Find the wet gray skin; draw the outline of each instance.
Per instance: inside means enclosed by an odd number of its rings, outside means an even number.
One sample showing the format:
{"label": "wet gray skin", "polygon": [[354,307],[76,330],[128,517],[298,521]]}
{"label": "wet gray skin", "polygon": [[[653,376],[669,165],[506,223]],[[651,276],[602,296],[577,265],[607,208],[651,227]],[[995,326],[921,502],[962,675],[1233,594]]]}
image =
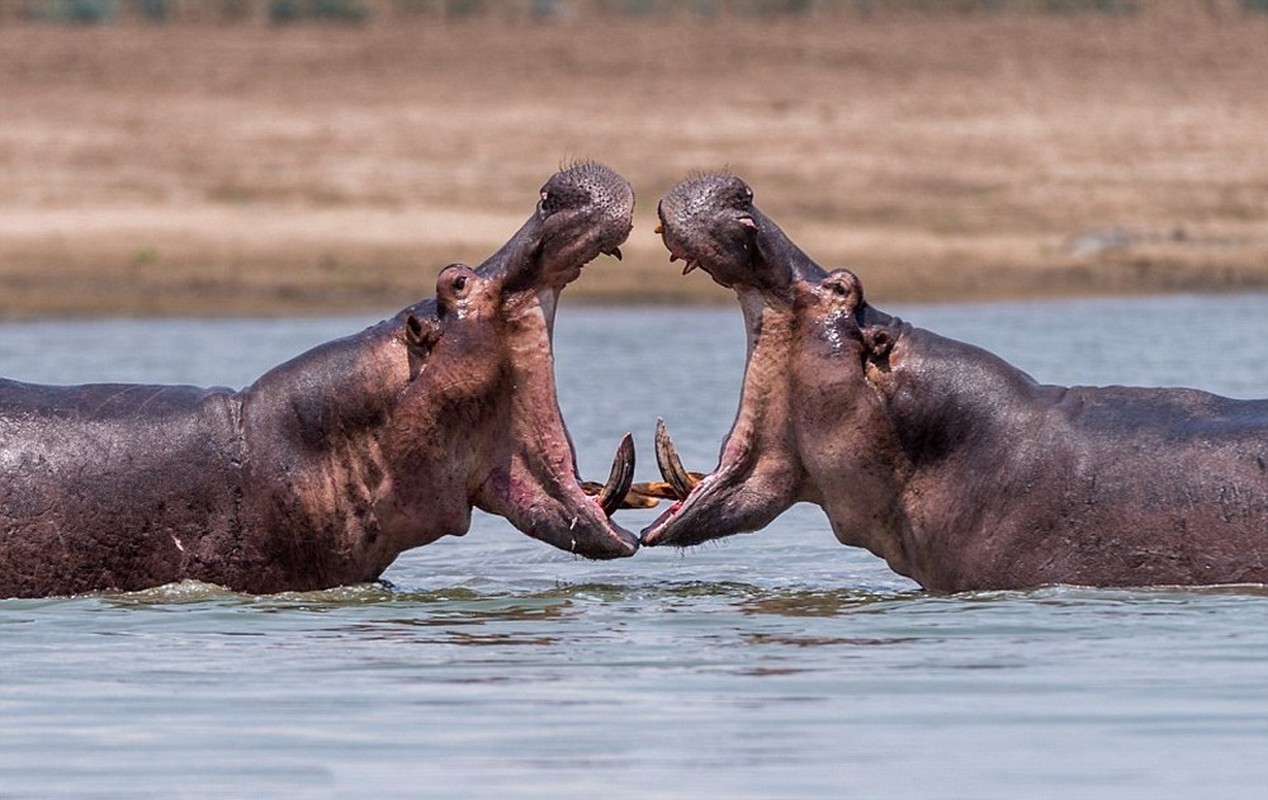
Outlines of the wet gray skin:
{"label": "wet gray skin", "polygon": [[322,345],[270,371],[244,390],[110,384],[58,387],[0,381],[0,596],[33,596],[141,588],[192,578],[254,593],[315,589],[376,579],[402,551],[468,530],[472,506],[504,516],[521,531],[556,547],[590,558],[626,557],[637,551],[637,538],[608,519],[625,495],[634,466],[629,437],[619,449],[609,484],[584,493],[555,393],[551,334],[558,293],[602,253],[617,255],[632,226],[633,192],[624,178],[598,164],[581,164],[555,174],[543,187],[535,211],[506,244],[477,268],[453,264],[439,274],[435,295],[358,334]]}
{"label": "wet gray skin", "polygon": [[860,280],[848,270],[825,271],[796,247],[773,222],[754,207],[750,189],[735,176],[707,175],[687,180],[666,194],[659,207],[664,242],[672,255],[736,291],[748,330],[748,355],[739,410],[714,472],[704,476],[684,470],[662,425],[657,432],[657,456],[675,503],[641,534],[644,545],[689,545],[763,527],[795,501],[821,505],[841,543],[866,548],[927,588],[944,591],[1032,587],[1060,583],[1108,586],[1268,582],[1268,401],[1236,401],[1188,389],[1043,386],[992,354],[903,323],[866,303]]}

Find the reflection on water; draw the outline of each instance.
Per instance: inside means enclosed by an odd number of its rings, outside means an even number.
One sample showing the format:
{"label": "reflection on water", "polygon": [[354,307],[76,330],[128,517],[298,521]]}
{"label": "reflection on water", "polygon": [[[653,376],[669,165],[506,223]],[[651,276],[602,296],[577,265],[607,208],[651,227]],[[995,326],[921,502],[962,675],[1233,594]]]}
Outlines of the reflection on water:
{"label": "reflection on water", "polygon": [[907,599],[923,597],[921,593],[915,591],[888,593],[863,592],[845,589],[841,590],[809,590],[793,592],[764,592],[749,599],[737,606],[741,614],[770,614],[794,617],[835,617],[847,612],[880,605],[885,608],[894,603],[900,603]]}
{"label": "reflection on water", "polygon": [[917,641],[914,637],[898,638],[840,637],[820,636],[804,636],[762,633],[756,633],[745,637],[746,642],[756,645],[788,645],[796,647],[853,646],[873,646],[911,643]]}
{"label": "reflection on water", "polygon": [[[1263,753],[1268,747],[1268,590],[1258,587],[1113,591],[1058,587],[1032,591],[928,596],[866,553],[837,545],[820,510],[803,504],[761,532],[681,552],[650,550],[624,562],[584,562],[533,541],[480,513],[470,534],[406,553],[385,575],[392,582],[259,598],[190,582],[122,596],[0,601],[1,794],[19,796],[377,796],[678,798],[881,797],[1258,796],[1268,775]],[[1268,396],[1268,297],[1254,296],[903,308],[904,319],[994,349],[1046,382],[1186,384],[1239,396]],[[585,474],[606,474],[612,444],[629,429],[644,452],[637,479],[655,477],[649,447],[656,415],[665,416],[689,465],[711,467],[735,413],[745,344],[735,309],[562,309],[557,330],[560,396]],[[243,385],[274,363],[374,320],[194,321],[182,320],[0,325],[0,374],[35,381],[126,380]],[[655,512],[631,511],[618,518],[632,530],[648,524]]]}

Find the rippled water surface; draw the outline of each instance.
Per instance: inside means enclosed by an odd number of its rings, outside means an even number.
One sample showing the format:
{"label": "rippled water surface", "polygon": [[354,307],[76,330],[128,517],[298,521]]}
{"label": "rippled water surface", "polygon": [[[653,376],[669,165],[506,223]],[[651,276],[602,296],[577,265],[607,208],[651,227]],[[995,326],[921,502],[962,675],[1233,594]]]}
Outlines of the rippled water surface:
{"label": "rippled water surface", "polygon": [[[763,532],[681,552],[650,550],[620,564],[582,562],[521,536],[501,520],[477,514],[471,534],[404,554],[385,576],[393,585],[257,598],[186,583],[136,595],[0,602],[0,797],[422,797],[789,798],[1262,797],[1268,774],[1268,594],[1257,586],[1204,590],[1105,591],[1067,588],[943,597],[927,595],[865,553],[836,544],[820,511],[802,505]],[[1268,396],[1268,295],[897,309],[913,323],[991,348],[1045,382],[1188,384],[1239,397]],[[638,478],[654,478],[649,440],[656,415],[666,417],[689,467],[710,468],[736,408],[744,347],[738,310],[588,309],[564,306],[556,328],[560,395],[584,472],[602,478],[618,436],[632,429],[644,456]],[[0,325],[0,374],[32,381],[136,380],[241,386],[278,361],[374,320],[323,319],[300,321],[128,321]],[[650,522],[651,512],[622,512],[627,528]]]}

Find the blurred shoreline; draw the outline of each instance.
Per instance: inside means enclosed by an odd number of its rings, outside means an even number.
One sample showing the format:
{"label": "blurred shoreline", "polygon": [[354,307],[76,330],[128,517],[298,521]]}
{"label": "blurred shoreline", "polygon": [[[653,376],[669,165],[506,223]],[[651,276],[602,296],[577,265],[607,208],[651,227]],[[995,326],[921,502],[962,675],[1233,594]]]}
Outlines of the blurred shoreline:
{"label": "blurred shoreline", "polygon": [[656,197],[693,170],[729,169],[754,186],[758,204],[821,264],[854,268],[877,302],[1268,289],[1268,80],[1268,15],[1239,13],[1232,3],[1177,2],[1146,14],[829,14],[811,19],[584,18],[548,25],[494,17],[439,24],[383,19],[356,26],[173,24],[70,27],[0,20],[0,319],[64,315],[271,315],[392,310],[432,293],[437,270],[453,260],[476,263],[509,237],[531,210],[540,184],[560,165],[581,157],[603,161],[632,180],[639,197],[635,228],[622,263],[600,258],[567,293],[570,303],[715,303],[731,296],[698,272],[683,279],[652,232]]}

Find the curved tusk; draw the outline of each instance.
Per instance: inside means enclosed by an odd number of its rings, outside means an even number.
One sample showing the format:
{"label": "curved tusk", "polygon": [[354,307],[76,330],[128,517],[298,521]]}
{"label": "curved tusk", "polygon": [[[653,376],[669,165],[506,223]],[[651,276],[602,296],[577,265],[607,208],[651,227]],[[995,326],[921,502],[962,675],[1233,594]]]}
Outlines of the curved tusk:
{"label": "curved tusk", "polygon": [[686,471],[677,453],[663,420],[658,417],[655,439],[655,443],[657,463],[662,475],[676,494],[678,499],[685,499],[699,482],[700,478],[696,475]]}
{"label": "curved tusk", "polygon": [[624,502],[632,484],[634,472],[635,453],[632,435],[627,432],[616,451],[609,477],[599,493],[598,500],[606,515],[611,516]]}

